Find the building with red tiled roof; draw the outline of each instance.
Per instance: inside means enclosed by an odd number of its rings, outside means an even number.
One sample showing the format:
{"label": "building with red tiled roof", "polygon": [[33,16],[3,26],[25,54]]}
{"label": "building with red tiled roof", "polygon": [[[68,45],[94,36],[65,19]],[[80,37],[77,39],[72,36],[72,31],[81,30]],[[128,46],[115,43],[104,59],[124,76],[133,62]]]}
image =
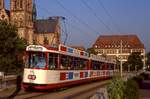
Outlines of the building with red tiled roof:
{"label": "building with red tiled roof", "polygon": [[70,47],[83,51],[85,51],[85,48],[82,46],[70,46]]}
{"label": "building with red tiled roof", "polygon": [[[93,47],[98,54],[99,55],[107,55],[107,56],[112,58],[116,58],[120,59],[120,55],[122,57],[122,61],[125,61],[123,62],[127,61],[129,55],[133,52],[141,52],[141,55],[144,56],[145,56],[145,49],[144,45],[136,35],[102,35],[98,37],[96,41],[93,45]],[[122,51],[121,49],[122,47]],[[144,59],[143,60],[144,62]]]}

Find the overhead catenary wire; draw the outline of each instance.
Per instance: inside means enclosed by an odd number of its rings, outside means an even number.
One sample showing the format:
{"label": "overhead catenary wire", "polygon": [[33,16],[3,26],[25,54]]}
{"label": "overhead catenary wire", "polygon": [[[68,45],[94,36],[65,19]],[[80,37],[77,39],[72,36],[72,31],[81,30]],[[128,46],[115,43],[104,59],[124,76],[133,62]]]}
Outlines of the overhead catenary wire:
{"label": "overhead catenary wire", "polygon": [[103,22],[101,18],[96,14],[92,7],[91,7],[83,0],[80,1],[90,10],[92,14],[96,17],[100,24],[103,24],[109,31],[113,33],[113,32],[109,26]]}
{"label": "overhead catenary wire", "polygon": [[[64,45],[66,42],[68,37],[66,24],[64,20],[66,19],[64,18],[62,18],[62,20],[65,26],[64,25],[65,31],[59,27],[61,29],[62,33],[64,33],[66,36],[64,41]],[[38,7],[39,7],[47,13],[52,13],[52,11],[50,11],[38,5]],[[55,34],[52,38],[51,45],[53,43],[55,36]]]}
{"label": "overhead catenary wire", "polygon": [[95,33],[99,35],[99,32],[97,31],[88,24],[82,20],[74,14],[62,4],[59,0],[55,0],[59,6],[60,6],[68,13],[77,20],[81,23],[87,27]]}
{"label": "overhead catenary wire", "polygon": [[[117,22],[114,22],[113,18],[109,13],[103,4],[101,0],[97,0],[100,5],[104,10],[106,14],[107,14],[111,21],[114,25],[119,33],[120,34],[121,33],[120,29],[116,23]],[[123,69],[122,64],[122,50],[123,44],[123,40],[120,40],[120,55],[121,53],[120,58],[120,75],[122,78],[122,67]]]}
{"label": "overhead catenary wire", "polygon": [[[59,6],[65,10],[63,11],[65,11],[78,22],[82,24],[84,25],[82,26],[84,26],[90,30],[90,31],[94,31],[92,33],[97,34],[95,35],[100,35],[100,32],[99,32],[92,27],[91,28],[91,23],[90,25],[83,20],[81,19],[77,16],[69,9],[64,6],[61,2],[59,3],[58,2],[60,1],[56,0],[57,4],[59,4]],[[77,27],[76,25],[72,24],[72,21],[70,24],[72,25],[68,25],[71,26],[72,26],[72,27],[77,29],[81,31],[80,32],[82,31],[81,27]],[[88,33],[90,35],[92,34],[89,32],[86,32],[86,35]],[[48,12],[50,11],[45,9],[46,12]],[[61,3],[62,6],[60,6]],[[68,13],[68,11],[69,11],[69,12]],[[74,20],[73,19],[73,21],[74,21]],[[85,36],[85,35],[84,34],[84,36]],[[67,38],[68,38],[68,37],[67,36]]]}
{"label": "overhead catenary wire", "polygon": [[[73,28],[74,29],[75,29],[80,32],[83,33],[84,32],[81,28],[81,27],[76,26],[78,25],[71,24],[73,23],[68,21],[66,22],[65,23],[66,26],[63,27],[66,28],[66,29],[65,31],[63,29],[61,29],[62,33],[64,33],[65,35],[66,36],[64,41],[62,42],[65,44],[66,44],[68,39],[69,35],[67,30],[67,26],[67,25]],[[53,12],[48,10],[40,5],[36,5],[44,11],[42,12],[54,14]],[[67,33],[68,34],[65,33],[66,30],[67,31]],[[55,35],[53,38],[54,40]],[[52,39],[51,44],[53,41]],[[90,32],[85,32],[88,33]],[[65,19],[66,21],[66,18]],[[59,26],[59,28],[60,28],[60,27]]]}
{"label": "overhead catenary wire", "polygon": [[121,33],[121,30],[115,21],[114,21],[112,16],[107,9],[106,9],[101,0],[97,0],[99,5],[102,7],[109,18],[111,20],[112,24],[114,24],[115,27],[118,32]]}

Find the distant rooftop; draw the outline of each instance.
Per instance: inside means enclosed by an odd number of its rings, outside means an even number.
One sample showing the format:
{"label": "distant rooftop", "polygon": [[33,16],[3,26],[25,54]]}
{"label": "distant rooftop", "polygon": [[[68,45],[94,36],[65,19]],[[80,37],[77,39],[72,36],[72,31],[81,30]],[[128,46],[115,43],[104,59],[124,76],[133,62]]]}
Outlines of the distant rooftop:
{"label": "distant rooftop", "polygon": [[83,51],[85,51],[85,48],[82,46],[70,46],[70,47]]}
{"label": "distant rooftop", "polygon": [[95,48],[102,48],[106,49],[111,48],[116,48],[120,47],[121,43],[120,43],[122,40],[122,46],[125,48],[144,48],[144,45],[136,35],[102,35],[98,37],[94,45],[92,46]]}
{"label": "distant rooftop", "polygon": [[55,33],[56,31],[57,26],[59,22],[59,19],[56,17],[49,17],[49,19],[37,19],[34,24],[35,29],[35,33]]}

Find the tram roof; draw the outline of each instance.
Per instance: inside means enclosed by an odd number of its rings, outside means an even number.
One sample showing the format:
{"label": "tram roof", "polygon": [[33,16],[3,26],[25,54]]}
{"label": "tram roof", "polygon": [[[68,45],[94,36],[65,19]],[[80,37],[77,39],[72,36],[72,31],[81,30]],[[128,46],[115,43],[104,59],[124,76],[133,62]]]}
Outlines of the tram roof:
{"label": "tram roof", "polygon": [[59,46],[59,50],[61,54],[65,54],[78,57],[85,58],[89,58],[89,53],[85,52],[86,51],[79,50],[75,48],[70,47],[63,45],[60,44]]}
{"label": "tram roof", "polygon": [[46,52],[57,53],[65,55],[73,56],[74,57],[78,57],[82,58],[89,59],[97,61],[105,62],[110,63],[116,63],[115,59],[112,59],[104,57],[97,55],[92,55],[94,54],[88,55],[90,54],[84,51],[79,50],[71,47],[69,47],[65,45],[60,44],[58,47],[53,47],[46,45],[30,45],[26,47],[26,51],[41,52]]}
{"label": "tram roof", "polygon": [[105,62],[110,63],[116,63],[116,60],[114,59],[109,58],[98,55],[91,54],[90,57],[90,59],[97,61]]}
{"label": "tram roof", "polygon": [[30,45],[26,47],[26,51],[31,51],[42,52],[46,52],[59,53],[65,55],[73,56],[78,57],[85,58],[89,58],[89,53],[88,53],[84,51],[79,50],[74,48],[69,47],[65,45],[60,44],[59,47],[53,47],[49,46],[45,45],[47,46],[43,45]]}

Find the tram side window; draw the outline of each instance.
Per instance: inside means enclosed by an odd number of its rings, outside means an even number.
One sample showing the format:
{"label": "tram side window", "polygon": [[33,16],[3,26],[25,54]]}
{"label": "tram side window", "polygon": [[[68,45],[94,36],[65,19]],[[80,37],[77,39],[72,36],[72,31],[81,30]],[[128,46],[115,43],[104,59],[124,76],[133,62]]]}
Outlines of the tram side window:
{"label": "tram side window", "polygon": [[93,70],[103,70],[104,68],[104,63],[97,61],[92,61],[92,65],[91,65]]}
{"label": "tram side window", "polygon": [[106,65],[108,66],[108,70],[111,70],[111,64],[109,63]]}
{"label": "tram side window", "polygon": [[102,70],[105,70],[105,63],[102,63],[101,67],[102,65]]}
{"label": "tram side window", "polygon": [[74,58],[73,63],[73,68],[74,70],[78,70],[79,68],[79,59],[78,58]]}
{"label": "tram side window", "polygon": [[92,64],[92,69],[95,70],[99,70],[100,68],[100,63],[96,61],[93,61]]}
{"label": "tram side window", "polygon": [[111,64],[111,70],[114,70],[114,66],[115,68],[114,64]]}
{"label": "tram side window", "polygon": [[61,55],[61,59],[60,57],[61,61],[60,64],[61,62],[60,68],[63,69],[68,69],[69,61],[69,57],[65,55]]}
{"label": "tram side window", "polygon": [[56,69],[57,67],[57,62],[58,54],[54,53],[49,53],[49,69]]}
{"label": "tram side window", "polygon": [[71,56],[69,56],[68,59],[68,69],[71,70],[72,70],[74,66],[73,65],[73,59],[75,59]]}
{"label": "tram side window", "polygon": [[29,68],[45,68],[46,64],[46,57],[45,53],[41,53],[37,52],[39,53],[35,52],[31,52],[27,55],[29,55],[27,58],[27,64]]}
{"label": "tram side window", "polygon": [[87,64],[88,60],[80,58],[76,58],[78,57],[74,58],[73,63],[73,69],[76,70],[83,70],[87,69]]}
{"label": "tram side window", "polygon": [[85,59],[80,59],[80,65],[79,69],[81,69],[82,70],[87,69],[87,60]]}
{"label": "tram side window", "polygon": [[102,62],[98,63],[100,64],[99,70],[103,70],[104,66],[103,68],[103,63]]}
{"label": "tram side window", "polygon": [[108,64],[109,68],[109,70],[113,70],[114,68],[114,64]]}
{"label": "tram side window", "polygon": [[61,69],[70,70],[79,70],[88,69],[86,68],[87,66],[87,61],[89,60],[78,58],[79,57],[75,57],[63,55],[61,57],[61,62],[59,63],[61,63],[60,67]]}

